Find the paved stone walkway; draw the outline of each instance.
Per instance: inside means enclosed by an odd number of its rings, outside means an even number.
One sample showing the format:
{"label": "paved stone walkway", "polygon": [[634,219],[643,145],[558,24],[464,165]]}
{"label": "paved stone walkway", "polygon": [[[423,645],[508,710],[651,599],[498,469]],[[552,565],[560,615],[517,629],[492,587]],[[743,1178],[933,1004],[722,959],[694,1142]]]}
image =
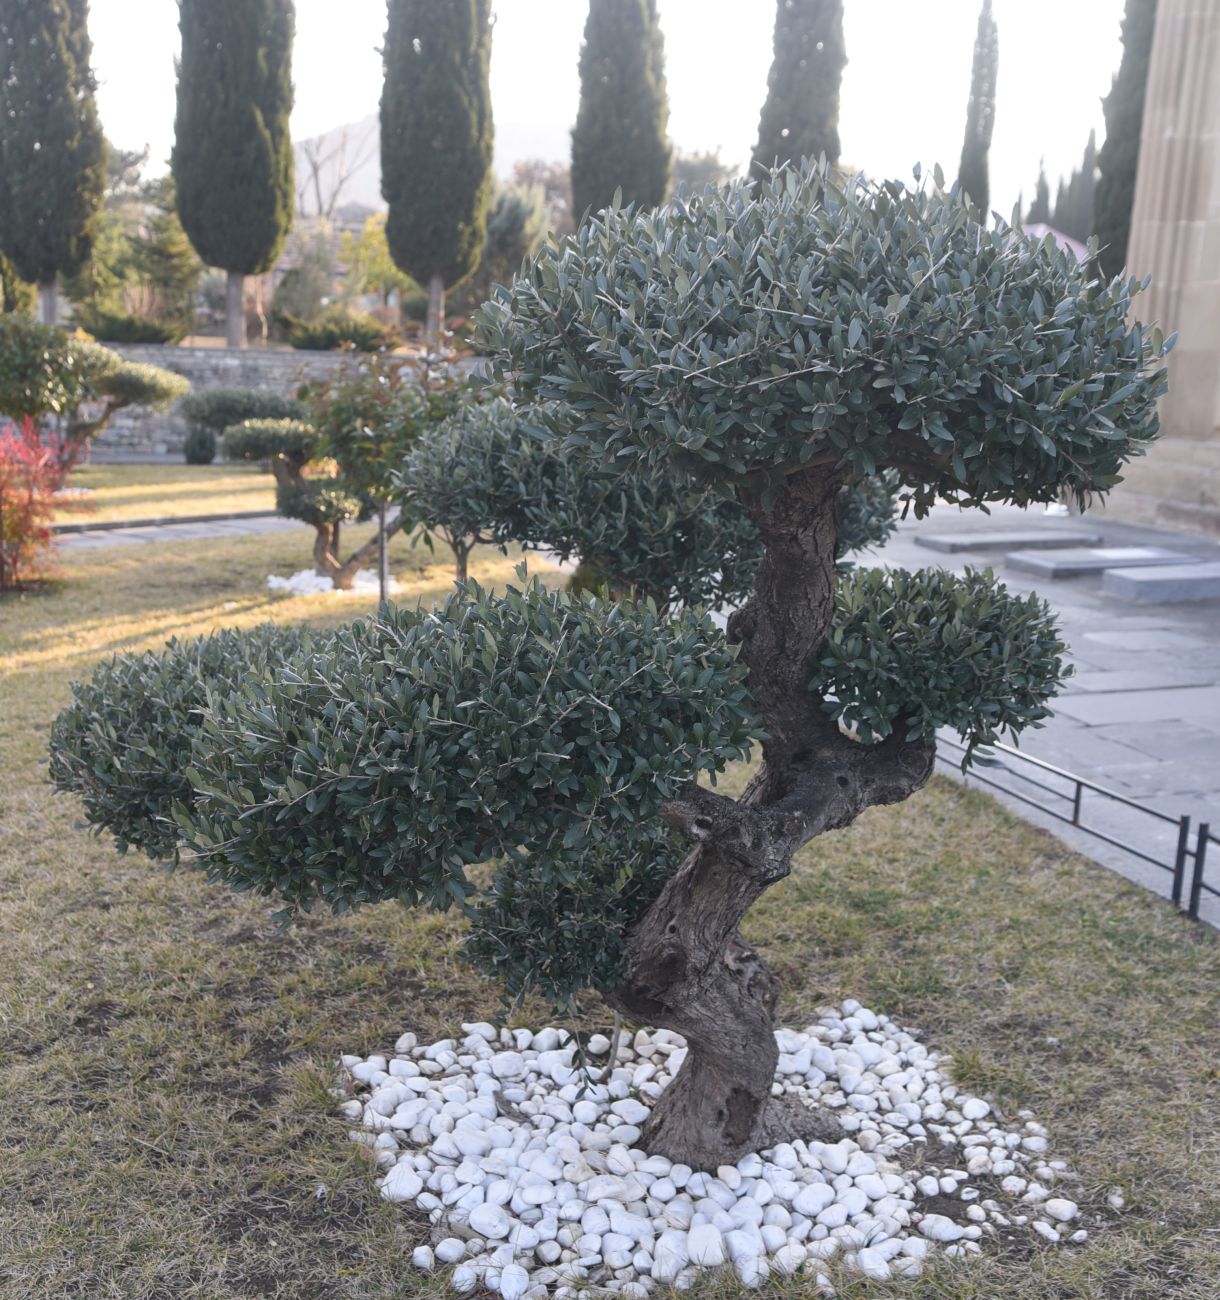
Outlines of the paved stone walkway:
{"label": "paved stone walkway", "polygon": [[276,516],[195,523],[170,523],[147,526],[89,530],[58,535],[59,546],[65,552],[94,550],[110,546],[138,545],[160,542],[202,540],[234,536],[276,533],[303,529],[301,522]]}
{"label": "paved stone walkway", "polygon": [[[1038,510],[995,509],[991,516],[941,506],[924,521],[907,520],[879,556],[887,565],[915,568],[938,564],[956,570],[991,565],[1011,590],[1036,591],[1057,610],[1076,671],[1045,727],[1024,734],[1021,750],[1172,816],[1191,815],[1193,826],[1208,819],[1220,837],[1220,601],[1135,606],[1103,593],[1101,575],[1059,579],[1037,578],[1005,566],[1003,552],[941,554],[915,544],[918,534],[981,530],[1079,530],[1083,525],[1102,534],[1106,546],[1157,546],[1220,561],[1220,545],[1210,539],[1110,521],[1100,509],[1077,518],[1049,519]],[[1082,802],[1082,821],[1172,863],[1178,829],[1088,792]],[[1089,856],[1166,896],[1170,875],[1009,798],[1009,805]],[[981,772],[1071,814],[1071,801],[1058,801],[1007,773]],[[1070,797],[1072,786],[1015,762],[1011,770],[1027,771]],[[1213,846],[1205,879],[1220,889],[1220,846]],[[1200,915],[1220,925],[1220,900],[1204,895]]]}
{"label": "paved stone walkway", "polygon": [[[1220,544],[1207,539],[1109,521],[1100,510],[1079,518],[1049,519],[1040,512],[998,508],[990,516],[941,506],[924,521],[906,520],[878,558],[894,567],[916,568],[939,564],[955,570],[992,565],[1012,590],[1036,590],[1057,609],[1076,671],[1046,727],[1025,734],[1021,750],[1177,818],[1188,813],[1194,825],[1207,819],[1220,834],[1220,601],[1137,607],[1102,593],[1100,575],[1055,580],[1035,578],[1005,566],[1002,551],[940,553],[915,544],[918,534],[1023,529],[1078,531],[1083,524],[1102,534],[1106,545],[1163,546],[1211,560],[1220,560]],[[60,538],[65,551],[300,530],[299,522],[276,517],[76,533]],[[1170,863],[1177,843],[1177,828],[1087,792],[1082,803],[1083,821]],[[1011,807],[1089,856],[1162,895],[1168,895],[1169,874],[1010,798]],[[1046,802],[1052,798],[1005,773],[982,772]],[[1204,894],[1201,916],[1220,926],[1220,900]],[[1220,846],[1214,847],[1206,879],[1220,888]],[[1069,814],[1071,784],[1045,775],[1046,784],[1069,797],[1058,803]]]}

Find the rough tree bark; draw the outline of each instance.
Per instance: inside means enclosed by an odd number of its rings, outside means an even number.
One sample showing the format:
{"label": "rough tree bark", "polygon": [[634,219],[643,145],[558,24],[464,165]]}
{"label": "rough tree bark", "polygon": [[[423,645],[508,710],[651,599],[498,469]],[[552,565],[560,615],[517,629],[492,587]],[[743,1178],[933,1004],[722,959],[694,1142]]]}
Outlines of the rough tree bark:
{"label": "rough tree bark", "polygon": [[226,280],[226,347],[239,349],[247,347],[247,338],[244,296],[244,276],[239,273],[229,271]]}
{"label": "rough tree bark", "polygon": [[465,542],[451,539],[450,543],[455,559],[455,582],[460,583],[466,582],[468,577],[468,559],[471,546]]}
{"label": "rough tree bark", "polygon": [[[382,551],[384,545],[403,528],[406,521],[401,510],[392,522],[387,524],[382,510],[377,533],[345,561],[341,558],[340,543],[341,528],[339,523],[314,523],[315,533],[313,552],[316,573],[331,580],[334,587],[340,590],[351,590],[358,572]],[[278,483],[283,487],[298,488],[304,484],[303,463],[282,455],[276,455],[271,461],[272,471]]]}
{"label": "rough tree bark", "polygon": [[39,320],[43,325],[53,326],[57,324],[58,316],[58,308],[57,285],[55,279],[38,285]]}
{"label": "rough tree bark", "polygon": [[924,786],[932,771],[935,743],[892,739],[866,747],[845,738],[808,688],[809,663],[832,623],[835,576],[835,495],[841,483],[823,469],[806,469],[741,500],[766,544],[750,601],[729,620],[729,638],[738,643],[766,734],[760,768],[739,801],[693,786],[662,813],[694,846],[656,902],[630,933],[624,980],[610,997],[611,1004],[637,1021],[672,1029],[686,1037],[689,1051],[683,1066],[657,1103],[641,1137],[646,1150],[706,1170],[783,1140],[837,1137],[841,1130],[833,1117],[794,1101],[770,1096],[778,1057],[773,1028],[780,983],[737,930],[748,909],[764,890],[789,874],[793,853],[818,834],[847,825],[869,806],[900,801]]}
{"label": "rough tree bark", "polygon": [[425,332],[426,338],[433,342],[440,342],[444,330],[445,298],[445,288],[443,279],[438,273],[429,278],[428,287]]}
{"label": "rough tree bark", "polygon": [[341,557],[339,546],[340,525],[336,524],[315,525],[316,533],[314,547],[315,572],[330,579],[336,589],[349,591],[354,584],[357,573],[377,557],[381,546],[382,536],[387,542],[403,528],[404,520],[401,511],[393,521],[387,524],[383,535],[380,527],[377,533],[344,561]]}

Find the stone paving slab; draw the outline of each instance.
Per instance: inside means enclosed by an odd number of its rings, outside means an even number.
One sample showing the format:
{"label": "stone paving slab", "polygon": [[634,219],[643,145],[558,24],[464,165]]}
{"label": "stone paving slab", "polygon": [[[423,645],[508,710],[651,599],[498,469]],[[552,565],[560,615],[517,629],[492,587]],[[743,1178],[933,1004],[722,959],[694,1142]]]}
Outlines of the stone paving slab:
{"label": "stone paving slab", "polygon": [[1051,579],[1070,578],[1117,568],[1128,568],[1165,565],[1184,566],[1199,562],[1189,555],[1156,547],[1083,547],[1066,549],[1049,554],[1026,550],[1009,552],[1005,557],[1005,565],[1015,569]]}
{"label": "stone paving slab", "polygon": [[217,537],[267,534],[302,529],[301,522],[277,516],[262,517],[204,523],[174,523],[127,528],[77,532],[60,536],[57,540],[62,551],[92,550],[106,547],[180,541],[204,540]]}
{"label": "stone paving slab", "polygon": [[1055,702],[1056,713],[1096,726],[1110,723],[1188,720],[1209,730],[1214,728],[1217,732],[1217,756],[1220,757],[1220,686],[1177,688],[1125,692],[1084,694],[1062,697]]}
{"label": "stone paving slab", "polygon": [[[1220,608],[1205,601],[1148,607],[1107,594],[1100,572],[1059,584],[1009,568],[1002,576],[1010,591],[1034,591],[1054,607],[1079,677],[1052,706],[1056,712],[1042,728],[1025,732],[1019,750],[1128,796],[1176,819],[1182,813],[1220,825],[1220,718],[1213,714],[1208,691],[1220,689]],[[980,558],[959,552],[932,553],[918,541],[924,535],[994,531],[1004,533],[1056,527],[1035,509],[994,508],[991,517],[938,505],[924,521],[904,520],[890,543],[872,561],[910,569],[937,565],[959,573]],[[1149,885],[1164,899],[1168,891],[1169,875],[998,791],[990,790],[1018,814],[1047,829],[1080,852],[1132,880]],[[1110,546],[1152,548],[1179,553],[1203,564],[1220,563],[1220,547],[1214,539],[1110,521],[1101,511],[1064,521],[1065,525],[1096,527]],[[1110,837],[1173,861],[1177,827],[1099,799],[1090,815]],[[1123,703],[1147,696],[1158,702],[1149,711],[1179,715],[1144,719],[1144,705]],[[1220,899],[1205,901],[1202,915],[1213,924],[1220,923]],[[1206,878],[1220,883],[1220,849],[1213,853]],[[1001,773],[1001,781],[1036,797],[1039,792]],[[954,777],[955,769],[939,763],[940,771]],[[1062,551],[1048,551],[1042,559],[1058,558]]]}
{"label": "stone paving slab", "polygon": [[984,530],[917,535],[914,540],[916,545],[942,553],[981,551],[1044,549],[1093,546],[1102,542],[1102,534],[1085,529],[1044,528],[1024,530]]}
{"label": "stone paving slab", "polygon": [[1220,599],[1220,563],[1197,563],[1170,565],[1152,570],[1129,568],[1107,570],[1103,576],[1103,591],[1116,597],[1141,603],[1169,603]]}
{"label": "stone paving slab", "polygon": [[1136,628],[1129,631],[1125,628],[1096,630],[1083,631],[1083,640],[1097,647],[1106,647],[1125,652],[1164,651],[1179,656],[1185,651],[1200,650],[1212,650],[1215,666],[1220,669],[1220,644],[1215,640],[1210,641],[1173,628]]}
{"label": "stone paving slab", "polygon": [[1152,671],[1136,669],[1098,670],[1079,670],[1064,684],[1063,695],[1099,692],[1133,692],[1162,689],[1166,687],[1188,687],[1213,685],[1216,675],[1203,671],[1182,674],[1166,671]]}

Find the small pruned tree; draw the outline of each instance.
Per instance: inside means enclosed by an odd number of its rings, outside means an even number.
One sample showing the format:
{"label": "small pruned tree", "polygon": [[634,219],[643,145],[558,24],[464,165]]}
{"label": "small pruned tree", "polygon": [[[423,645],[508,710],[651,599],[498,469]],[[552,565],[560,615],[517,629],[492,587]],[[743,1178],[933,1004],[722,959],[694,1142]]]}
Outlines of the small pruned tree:
{"label": "small pruned tree", "polygon": [[383,51],[385,77],[380,109],[382,192],[389,208],[385,237],[396,265],[428,292],[426,334],[435,342],[444,331],[445,292],[464,282],[477,267],[485,241],[494,135],[489,80],[492,31],[490,0],[389,0],[387,29]]}
{"label": "small pruned tree", "polygon": [[838,122],[841,79],[847,59],[843,30],[843,0],[778,0],[774,30],[774,53],[751,166],[751,177],[759,184],[775,165],[825,157],[832,164],[841,155]]}
{"label": "small pruned tree", "polygon": [[[891,468],[901,475],[918,513],[938,497],[969,506],[1103,494],[1155,436],[1165,343],[1129,318],[1133,284],[1092,282],[1088,269],[1044,242],[978,226],[968,206],[941,186],[840,184],[824,169],[709,192],[658,212],[608,211],[537,254],[530,269],[482,309],[480,335],[525,403],[565,406],[568,438],[611,465],[698,476],[741,505],[763,545],[750,597],[720,634],[700,612],[661,613],[653,603],[548,592],[534,583],[497,597],[468,583],[436,611],[384,609],[209,694],[202,709],[184,689],[207,646],[103,665],[56,723],[52,774],[60,789],[80,791],[93,824],[165,856],[164,832],[215,880],[283,898],[291,908],[393,900],[469,911],[472,956],[518,991],[538,988],[566,1006],[590,984],[628,1017],[683,1033],[689,1053],[642,1129],[645,1149],[707,1169],[784,1140],[838,1131],[834,1119],[772,1094],[778,1051],[772,1025],[780,984],[739,930],[752,902],[791,871],[793,855],[813,838],[920,790],[933,770],[936,727],[949,724],[975,746],[1041,721],[1064,673],[1061,641],[1046,605],[1008,592],[989,576],[837,574],[836,501],[844,483]],[[756,745],[762,759],[739,801],[703,784]],[[149,734],[147,700],[169,711],[147,753],[125,761],[132,736]],[[498,863],[482,896],[467,868]]]}
{"label": "small pruned tree", "polygon": [[590,0],[580,57],[580,100],[572,137],[570,180],[575,219],[587,211],[596,212],[610,204],[618,193],[622,203],[651,207],[664,201],[669,188],[671,149],[667,134],[669,112],[664,60],[664,43],[655,0]]}
{"label": "small pruned tree", "polygon": [[172,172],[180,223],[203,262],[227,272],[226,342],[229,347],[246,347],[244,277],[268,271],[277,258],[291,225],[294,202],[294,162],[289,123],[293,100],[291,57],[295,18],[293,0],[179,0],[182,54],[179,64]]}
{"label": "small pruned tree", "polygon": [[162,411],[189,392],[190,382],[168,370],[128,361],[113,351],[19,315],[0,315],[0,416],[54,423],[57,435],[56,456],[61,473],[72,468],[120,410],[136,405]]}
{"label": "small pruned tree", "polygon": [[[343,591],[351,588],[359,571],[379,556],[384,599],[387,592],[386,545],[398,532],[413,522],[408,512],[387,515],[396,492],[396,471],[415,444],[462,403],[468,385],[435,354],[409,359],[381,353],[351,358],[335,377],[304,386],[300,398],[278,399],[285,406],[277,411],[264,405],[274,395],[238,390],[215,390],[197,395],[186,404],[187,418],[222,431],[227,459],[268,464],[277,480],[277,510],[286,517],[300,520],[316,530],[313,551],[315,571]],[[341,546],[343,525],[375,518],[379,519],[377,532],[345,557]]]}
{"label": "small pruned tree", "polygon": [[97,112],[87,19],[88,0],[5,0],[0,5],[0,123],[0,252],[12,262],[22,279],[38,285],[43,324],[56,323],[56,277],[74,273],[88,258],[106,186],[106,147]]}

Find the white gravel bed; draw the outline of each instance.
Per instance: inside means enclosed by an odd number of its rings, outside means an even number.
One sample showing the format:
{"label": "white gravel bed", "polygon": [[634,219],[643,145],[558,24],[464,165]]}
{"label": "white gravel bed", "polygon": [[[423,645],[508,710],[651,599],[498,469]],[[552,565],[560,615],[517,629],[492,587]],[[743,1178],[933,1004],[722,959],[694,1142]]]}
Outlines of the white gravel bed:
{"label": "white gravel bed", "polygon": [[432,1244],[416,1248],[412,1263],[422,1270],[453,1268],[452,1283],[461,1292],[495,1293],[507,1300],[568,1300],[605,1291],[636,1298],[669,1284],[685,1290],[700,1269],[731,1268],[746,1286],[758,1285],[770,1274],[802,1271],[831,1292],[823,1266],[831,1259],[875,1279],[918,1275],[930,1248],[957,1254],[980,1252],[991,1238],[1028,1232],[1047,1242],[1083,1242],[1077,1205],[1054,1185],[1076,1181],[1062,1161],[1046,1160],[1047,1134],[1026,1110],[1008,1120],[949,1082],[948,1060],[884,1017],[849,999],[803,1031],[777,1030],[780,1057],[773,1093],[789,1093],[835,1112],[845,1131],[838,1143],[782,1143],[707,1174],[646,1153],[637,1146],[649,1109],[686,1056],[682,1038],[664,1030],[623,1034],[615,1069],[609,1070],[609,1038],[594,1034],[582,1069],[576,1041],[560,1028],[506,1030],[482,1022],[462,1025],[462,1037],[421,1045],[412,1032],[398,1039],[394,1056],[342,1057],[357,1093],[343,1101],[343,1112],[363,1125],[350,1136],[376,1149],[382,1196],[425,1213],[433,1225]]}
{"label": "white gravel bed", "polygon": [[[331,594],[338,596],[376,594],[380,592],[378,574],[372,570],[362,569],[357,572],[352,587],[346,590],[335,588],[330,578],[317,574],[313,569],[306,569],[297,572],[287,578],[271,575],[266,579],[269,590],[295,595]],[[397,591],[399,586],[396,580],[390,579],[389,591]]]}

